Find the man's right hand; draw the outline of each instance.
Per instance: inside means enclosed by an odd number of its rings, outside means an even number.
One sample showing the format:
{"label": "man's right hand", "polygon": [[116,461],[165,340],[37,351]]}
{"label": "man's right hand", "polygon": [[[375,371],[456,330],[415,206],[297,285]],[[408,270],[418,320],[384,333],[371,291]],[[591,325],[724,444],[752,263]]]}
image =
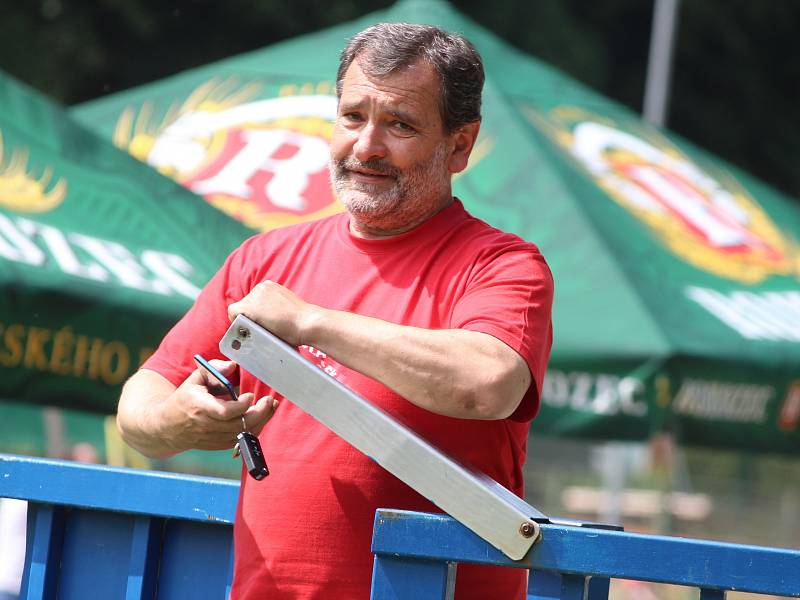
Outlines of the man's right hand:
{"label": "man's right hand", "polygon": [[[121,395],[117,419],[118,428],[126,442],[144,454],[154,458],[165,458],[191,448],[210,450],[231,449],[235,443],[237,434],[242,431],[242,414],[245,418],[247,430],[257,435],[277,409],[277,401],[268,396],[253,403],[253,393],[242,394],[235,402],[214,378],[199,367],[177,388],[155,371],[139,370],[126,384]],[[233,362],[216,360],[211,363],[226,376],[230,376],[236,368]]]}

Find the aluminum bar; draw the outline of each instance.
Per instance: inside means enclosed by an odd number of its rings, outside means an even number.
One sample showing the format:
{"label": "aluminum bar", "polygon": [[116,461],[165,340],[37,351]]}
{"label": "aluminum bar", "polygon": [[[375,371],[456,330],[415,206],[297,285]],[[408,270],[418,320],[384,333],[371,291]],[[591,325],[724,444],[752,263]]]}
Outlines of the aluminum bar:
{"label": "aluminum bar", "polygon": [[437,449],[418,435],[325,373],[306,359],[295,349],[244,316],[238,316],[219,344],[222,353],[313,417],[513,560],[522,559],[539,536],[539,527],[535,519],[546,520],[544,515],[486,475],[467,468]]}

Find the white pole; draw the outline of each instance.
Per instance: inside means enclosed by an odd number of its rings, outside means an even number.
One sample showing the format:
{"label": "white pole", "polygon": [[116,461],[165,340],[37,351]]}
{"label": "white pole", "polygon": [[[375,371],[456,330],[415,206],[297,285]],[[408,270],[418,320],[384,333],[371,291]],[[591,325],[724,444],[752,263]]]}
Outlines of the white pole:
{"label": "white pole", "polygon": [[67,444],[63,412],[59,408],[48,406],[42,410],[42,416],[45,433],[46,445],[46,452],[49,457],[62,458],[67,458]]}
{"label": "white pole", "polygon": [[625,445],[618,442],[606,442],[597,449],[600,455],[599,465],[604,489],[608,495],[609,502],[601,506],[599,517],[602,522],[613,524],[623,524],[622,503],[622,498],[626,484],[628,469],[628,453]]}
{"label": "white pole", "polygon": [[643,115],[645,119],[652,124],[660,127],[666,125],[670,86],[673,46],[679,0],[655,0],[654,12],[645,91]]}

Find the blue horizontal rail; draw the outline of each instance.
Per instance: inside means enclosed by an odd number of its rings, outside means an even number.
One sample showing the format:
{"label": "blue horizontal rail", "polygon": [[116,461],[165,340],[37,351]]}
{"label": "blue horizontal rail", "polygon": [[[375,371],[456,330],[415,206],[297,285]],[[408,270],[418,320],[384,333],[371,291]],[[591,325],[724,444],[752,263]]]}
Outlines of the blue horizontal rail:
{"label": "blue horizontal rail", "polygon": [[[107,598],[178,600],[224,598],[229,594],[232,569],[232,530],[239,484],[228,480],[123,469],[32,458],[0,455],[0,496],[29,500],[28,549],[23,597],[29,600]],[[373,600],[450,598],[458,563],[481,563],[531,570],[529,600],[607,600],[610,578],[621,578],[698,587],[701,600],[721,600],[729,590],[800,598],[800,551],[550,524],[541,524],[542,538],[521,561],[513,561],[449,516],[381,509],[376,513],[372,548],[375,555]]]}
{"label": "blue horizontal rail", "polygon": [[[449,516],[381,509],[376,513],[372,550],[379,557],[394,561],[408,560],[411,567],[420,561],[432,562],[475,563],[532,569],[531,588],[540,572],[581,577],[579,586],[582,591],[587,577],[629,579],[702,588],[705,598],[723,597],[713,593],[729,590],[794,597],[800,597],[800,551],[710,541],[550,524],[541,525],[542,538],[521,561],[512,561]],[[413,581],[413,573],[395,568],[403,581]],[[573,598],[568,594],[556,598]]]}
{"label": "blue horizontal rail", "polygon": [[233,524],[240,483],[231,480],[85,464],[63,461],[0,454],[0,496],[25,499],[44,503],[190,520]]}

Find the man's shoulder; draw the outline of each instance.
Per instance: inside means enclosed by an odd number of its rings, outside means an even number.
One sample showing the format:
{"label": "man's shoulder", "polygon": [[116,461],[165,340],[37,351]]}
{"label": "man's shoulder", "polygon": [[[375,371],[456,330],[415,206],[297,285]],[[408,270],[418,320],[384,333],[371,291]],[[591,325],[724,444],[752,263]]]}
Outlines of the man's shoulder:
{"label": "man's shoulder", "polygon": [[540,281],[549,281],[552,288],[552,274],[544,256],[536,244],[524,239],[517,234],[500,229],[473,215],[467,213],[467,217],[461,227],[455,244],[450,245],[448,252],[460,256],[462,261],[469,264],[473,275],[511,271],[532,273]]}
{"label": "man's shoulder", "polygon": [[346,217],[341,214],[337,214],[321,219],[279,227],[255,234],[242,242],[226,261],[226,269],[242,273],[256,273],[258,277],[264,275],[264,271],[277,260],[290,261],[304,249],[311,247],[316,249],[329,244],[340,236],[334,234],[341,219]]}
{"label": "man's shoulder", "polygon": [[498,250],[499,249],[525,251],[538,255],[542,255],[536,244],[525,239],[514,233],[500,229],[466,211],[466,218],[463,225],[460,229],[460,236],[469,243],[477,248]]}
{"label": "man's shoulder", "polygon": [[287,243],[295,243],[310,236],[323,235],[339,226],[342,219],[346,219],[346,213],[339,213],[322,218],[278,227],[256,234],[245,241],[241,246],[250,249],[261,249],[278,246]]}

